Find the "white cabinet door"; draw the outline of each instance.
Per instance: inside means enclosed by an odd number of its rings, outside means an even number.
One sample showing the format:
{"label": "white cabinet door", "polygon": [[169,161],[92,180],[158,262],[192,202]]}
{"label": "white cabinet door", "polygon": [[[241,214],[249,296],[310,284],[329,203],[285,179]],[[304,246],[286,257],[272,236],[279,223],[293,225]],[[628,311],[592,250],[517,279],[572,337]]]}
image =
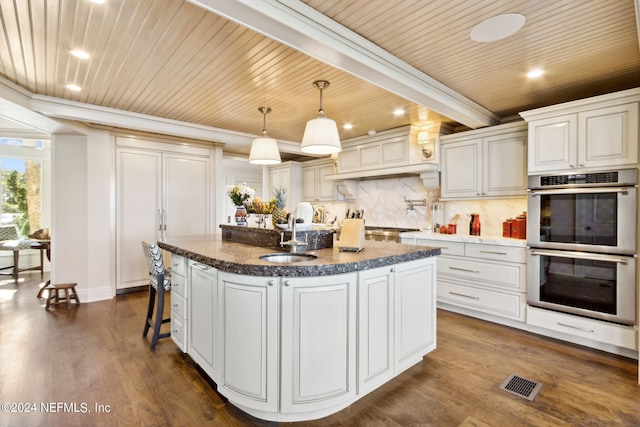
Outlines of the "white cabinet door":
{"label": "white cabinet door", "polygon": [[164,239],[172,237],[187,235],[202,235],[210,233],[210,197],[209,158],[189,157],[184,155],[164,154],[163,182],[164,188],[164,208],[165,222]]}
{"label": "white cabinet door", "polygon": [[483,196],[511,196],[526,195],[527,185],[526,134],[524,132],[484,138],[483,143]]}
{"label": "white cabinet door", "polygon": [[466,197],[476,197],[481,196],[482,188],[482,139],[474,139],[447,144],[442,146],[442,177],[441,198],[455,197],[459,198]]}
{"label": "white cabinet door", "polygon": [[357,276],[356,272],[332,276],[283,278],[282,294],[281,381],[281,411],[293,413],[306,412],[333,407],[342,402],[347,402],[356,396],[356,298]]}
{"label": "white cabinet door", "polygon": [[634,165],[638,163],[637,139],[638,131],[638,103],[621,105],[578,113],[579,136],[578,155],[578,167],[597,167],[601,168],[615,166]]}
{"label": "white cabinet door", "polygon": [[117,290],[144,285],[149,280],[146,262],[141,246],[141,241],[154,242],[179,235],[202,234],[210,234],[210,197],[209,158],[167,153],[149,150],[118,148],[116,164],[116,190],[117,206],[116,239]]}
{"label": "white cabinet door", "polygon": [[162,171],[161,154],[156,152],[130,149],[118,149],[116,161],[116,182],[117,204],[116,239],[117,289],[139,286],[148,284],[148,270],[145,256],[142,249],[141,241],[154,243],[161,238],[160,223],[160,218],[162,202],[162,190],[161,183]]}
{"label": "white cabinet door", "polygon": [[287,192],[287,202],[285,208],[288,211],[293,211],[295,208],[297,203],[302,200],[302,187],[301,183],[302,179],[302,173],[300,164],[296,162],[286,162],[274,167],[270,167],[270,189],[269,194],[272,195],[275,188],[284,187]]}
{"label": "white cabinet door", "polygon": [[330,180],[326,179],[326,175],[330,175],[335,173],[333,163],[328,165],[318,167],[318,199],[321,201],[331,201],[337,199],[337,194],[336,185],[335,181]]}
{"label": "white cabinet door", "polygon": [[214,381],[218,381],[217,374],[218,366],[216,354],[218,302],[217,287],[217,273],[215,268],[197,263],[192,263],[190,267],[190,296],[189,300],[190,309],[188,318],[190,322],[188,344],[189,348],[188,353]]}
{"label": "white cabinet door", "polygon": [[436,289],[435,285],[436,263],[436,257],[399,264],[395,267],[394,300],[395,309],[394,330],[394,349],[395,371],[398,372],[408,368],[421,360],[424,355],[436,347]]}
{"label": "white cabinet door", "polygon": [[363,394],[388,381],[394,374],[393,349],[394,344],[393,339],[393,281],[394,275],[391,266],[359,271],[358,281],[358,393]]}
{"label": "white cabinet door", "polygon": [[278,337],[278,278],[247,276],[223,272],[218,272],[221,304],[219,340],[222,351],[218,386],[218,390],[237,405],[258,410],[271,411],[278,411]]}
{"label": "white cabinet door", "polygon": [[307,201],[314,201],[318,200],[318,168],[314,166],[302,168],[302,200]]}
{"label": "white cabinet door", "polygon": [[534,173],[575,168],[577,165],[577,117],[575,113],[551,118],[533,121],[529,122],[528,153],[528,174]]}

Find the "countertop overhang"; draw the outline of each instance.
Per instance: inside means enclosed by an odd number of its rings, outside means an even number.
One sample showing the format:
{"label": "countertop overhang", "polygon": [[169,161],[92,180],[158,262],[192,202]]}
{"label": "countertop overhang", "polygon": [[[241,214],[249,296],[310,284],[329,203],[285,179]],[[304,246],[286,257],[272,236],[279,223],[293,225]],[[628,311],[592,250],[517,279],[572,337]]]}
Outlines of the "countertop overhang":
{"label": "countertop overhang", "polygon": [[440,248],[435,247],[368,241],[361,252],[341,252],[337,247],[308,251],[303,253],[317,255],[317,260],[289,263],[278,263],[261,260],[260,256],[277,252],[272,248],[259,247],[235,242],[223,241],[220,235],[199,235],[180,237],[157,243],[160,248],[223,271],[246,275],[296,277],[330,275],[346,273],[391,265],[440,255]]}

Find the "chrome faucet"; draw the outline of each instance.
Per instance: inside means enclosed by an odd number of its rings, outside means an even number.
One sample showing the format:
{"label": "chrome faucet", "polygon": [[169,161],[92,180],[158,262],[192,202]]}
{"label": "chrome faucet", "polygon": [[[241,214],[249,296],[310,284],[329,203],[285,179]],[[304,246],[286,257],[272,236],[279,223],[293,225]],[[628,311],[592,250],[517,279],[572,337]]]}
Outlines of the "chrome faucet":
{"label": "chrome faucet", "polygon": [[291,239],[285,242],[283,240],[284,233],[281,233],[281,240],[280,244],[282,247],[286,246],[290,246],[290,253],[297,253],[299,247],[304,246],[308,246],[306,239],[306,234],[305,237],[305,241],[298,240],[297,237],[296,223],[296,219],[294,215],[290,215],[289,220],[288,226],[291,230],[292,234]]}

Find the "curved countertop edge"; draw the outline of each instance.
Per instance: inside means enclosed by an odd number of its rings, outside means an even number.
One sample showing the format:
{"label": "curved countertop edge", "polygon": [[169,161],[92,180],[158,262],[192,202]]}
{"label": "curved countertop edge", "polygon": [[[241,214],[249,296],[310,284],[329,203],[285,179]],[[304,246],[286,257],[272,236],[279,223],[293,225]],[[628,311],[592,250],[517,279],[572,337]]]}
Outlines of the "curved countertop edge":
{"label": "curved countertop edge", "polygon": [[453,234],[445,234],[429,232],[406,232],[400,234],[401,238],[409,238],[437,240],[441,241],[458,242],[484,244],[519,247],[526,247],[528,242],[524,239],[507,238],[499,236],[476,236]]}
{"label": "curved countertop edge", "polygon": [[[197,245],[192,248],[188,247],[195,242],[192,238],[181,243],[179,238],[174,242],[158,242],[159,247],[168,251],[195,261],[215,268],[221,271],[245,275],[273,277],[305,277],[340,274],[386,266],[441,255],[440,247],[425,247],[377,242],[366,242],[364,250],[358,253],[354,252],[341,252],[336,248],[332,248],[308,251],[303,253],[319,256],[316,260],[291,263],[280,263],[261,261],[258,256],[278,252],[272,248],[256,247],[239,243],[225,242],[216,242],[217,248],[211,248],[209,243],[209,250],[196,250]],[[229,252],[244,251],[249,255],[237,260],[235,255],[230,255]],[[222,245],[234,250],[228,251],[221,250]],[[377,247],[367,253],[367,246]],[[392,250],[404,247],[400,252]],[[203,241],[211,241],[203,237]]]}

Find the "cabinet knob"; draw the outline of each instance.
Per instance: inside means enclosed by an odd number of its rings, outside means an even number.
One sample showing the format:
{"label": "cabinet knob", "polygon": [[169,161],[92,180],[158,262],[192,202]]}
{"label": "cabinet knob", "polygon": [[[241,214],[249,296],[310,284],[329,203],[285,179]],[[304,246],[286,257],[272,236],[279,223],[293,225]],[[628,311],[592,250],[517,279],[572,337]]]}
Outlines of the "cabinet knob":
{"label": "cabinet knob", "polygon": [[269,286],[273,286],[275,283],[275,281],[273,280],[269,280],[268,283]]}
{"label": "cabinet knob", "polygon": [[290,286],[291,283],[290,280],[285,280],[284,283],[285,286]]}
{"label": "cabinet knob", "polygon": [[393,266],[391,269],[390,267],[390,272],[393,273],[395,272],[395,268]]}
{"label": "cabinet knob", "polygon": [[583,163],[579,163],[580,168],[581,167],[584,167],[586,165]]}

